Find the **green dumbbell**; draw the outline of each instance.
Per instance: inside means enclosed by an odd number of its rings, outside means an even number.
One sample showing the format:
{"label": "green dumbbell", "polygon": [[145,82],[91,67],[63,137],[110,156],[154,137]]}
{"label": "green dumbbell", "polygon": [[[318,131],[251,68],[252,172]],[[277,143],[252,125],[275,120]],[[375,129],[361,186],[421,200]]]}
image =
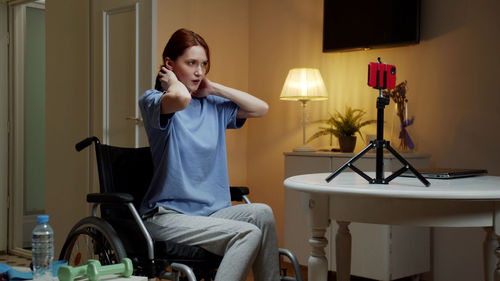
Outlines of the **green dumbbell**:
{"label": "green dumbbell", "polygon": [[127,258],[123,258],[119,264],[116,264],[101,266],[100,262],[88,264],[87,271],[87,275],[90,281],[99,281],[99,276],[103,275],[114,274],[120,274],[125,277],[131,277],[133,270],[133,266],[131,260]]}
{"label": "green dumbbell", "polygon": [[90,264],[94,264],[96,263],[100,265],[99,261],[95,260],[89,260],[88,259],[87,264],[80,266],[76,267],[68,266],[61,266],[58,271],[58,279],[61,281],[72,281],[77,277],[82,276],[87,274],[88,266]]}

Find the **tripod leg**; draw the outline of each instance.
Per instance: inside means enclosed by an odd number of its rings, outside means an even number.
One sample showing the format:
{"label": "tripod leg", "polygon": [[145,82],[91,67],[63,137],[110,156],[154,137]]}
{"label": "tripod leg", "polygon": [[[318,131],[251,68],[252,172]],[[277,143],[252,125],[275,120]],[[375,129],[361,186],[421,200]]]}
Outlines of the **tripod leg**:
{"label": "tripod leg", "polygon": [[365,173],[353,165],[351,165],[353,164],[349,165],[349,169],[350,168],[355,172],[357,173],[370,183],[374,183],[374,179],[371,178]]}
{"label": "tripod leg", "polygon": [[[348,161],[335,171],[328,176],[325,180],[329,182],[344,170],[347,168],[352,166],[352,164],[360,158],[367,152],[375,147],[375,145],[373,141],[371,143],[360,152]],[[358,169],[354,170],[353,168],[353,170],[365,178],[369,178],[369,177]]]}
{"label": "tripod leg", "polygon": [[399,176],[409,169],[409,167],[407,166],[405,166],[400,169],[394,172],[388,177],[386,179],[387,182],[389,182],[393,179]]}
{"label": "tripod leg", "polygon": [[[391,144],[387,144],[386,149],[392,154],[406,167],[423,183],[426,187],[430,186],[430,182],[427,181],[419,172],[396,151],[389,145]],[[385,180],[388,182],[394,178],[396,178],[391,176]]]}

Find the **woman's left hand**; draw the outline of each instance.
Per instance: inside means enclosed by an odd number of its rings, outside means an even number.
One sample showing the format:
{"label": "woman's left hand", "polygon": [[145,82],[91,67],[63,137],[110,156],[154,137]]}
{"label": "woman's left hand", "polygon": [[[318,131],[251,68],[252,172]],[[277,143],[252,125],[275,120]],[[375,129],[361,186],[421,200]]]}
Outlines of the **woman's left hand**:
{"label": "woman's left hand", "polygon": [[192,92],[192,96],[199,98],[205,97],[209,95],[214,93],[214,91],[215,91],[213,87],[212,82],[205,77],[200,83],[199,87],[198,88],[195,92]]}

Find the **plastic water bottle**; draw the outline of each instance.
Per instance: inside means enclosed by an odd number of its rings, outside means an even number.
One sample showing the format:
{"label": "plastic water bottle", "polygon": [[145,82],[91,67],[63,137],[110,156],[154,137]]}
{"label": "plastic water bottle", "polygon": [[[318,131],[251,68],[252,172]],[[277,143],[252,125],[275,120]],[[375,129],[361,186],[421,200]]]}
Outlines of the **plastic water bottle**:
{"label": "plastic water bottle", "polygon": [[48,223],[49,219],[49,215],[39,215],[37,219],[38,223],[34,229],[32,233],[32,249],[33,279],[36,280],[53,280],[52,269],[53,260],[54,256],[54,233],[52,228]]}

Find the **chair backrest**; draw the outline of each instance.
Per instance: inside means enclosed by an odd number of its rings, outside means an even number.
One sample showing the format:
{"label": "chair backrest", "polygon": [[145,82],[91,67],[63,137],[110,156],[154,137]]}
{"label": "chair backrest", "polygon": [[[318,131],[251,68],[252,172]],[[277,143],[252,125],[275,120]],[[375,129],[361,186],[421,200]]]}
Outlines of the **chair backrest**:
{"label": "chair backrest", "polygon": [[130,193],[134,198],[134,205],[138,209],[149,187],[153,174],[154,169],[152,159],[150,147],[132,148],[118,147],[96,143],[96,153],[98,168],[100,188],[100,193],[113,192]]}

